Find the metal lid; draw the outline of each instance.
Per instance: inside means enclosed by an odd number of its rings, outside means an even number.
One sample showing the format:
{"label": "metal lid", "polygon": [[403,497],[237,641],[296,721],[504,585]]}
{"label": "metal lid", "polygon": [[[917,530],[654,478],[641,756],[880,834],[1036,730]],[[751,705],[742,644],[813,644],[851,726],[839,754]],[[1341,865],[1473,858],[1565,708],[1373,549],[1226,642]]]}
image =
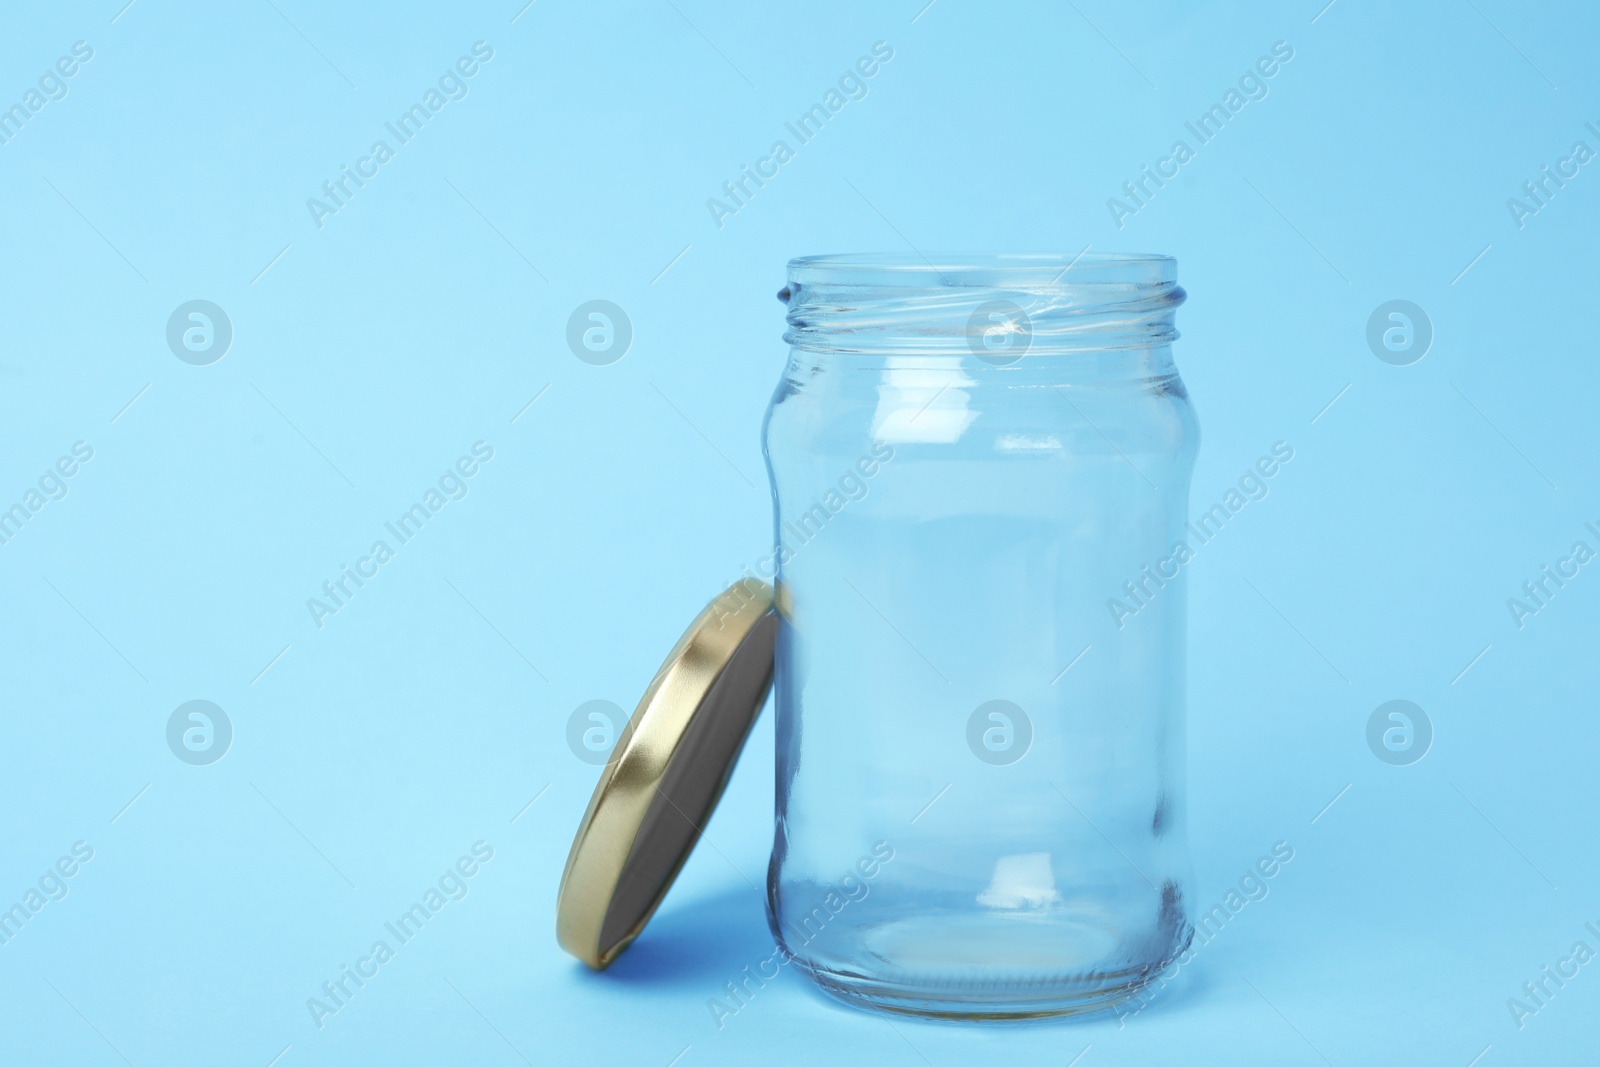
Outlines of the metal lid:
{"label": "metal lid", "polygon": [[596,969],[604,969],[637,937],[668,891],[714,809],[771,684],[777,624],[772,586],[745,578],[714,599],[684,633],[651,682],[603,770],[570,851],[558,896],[557,935],[562,948]]}

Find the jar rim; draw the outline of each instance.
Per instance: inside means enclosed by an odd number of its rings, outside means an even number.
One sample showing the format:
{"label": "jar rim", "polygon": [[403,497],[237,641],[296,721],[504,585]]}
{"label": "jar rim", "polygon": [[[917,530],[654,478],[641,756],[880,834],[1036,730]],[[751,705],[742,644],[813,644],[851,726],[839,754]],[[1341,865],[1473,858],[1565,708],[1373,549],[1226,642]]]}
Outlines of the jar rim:
{"label": "jar rim", "polygon": [[903,287],[937,284],[960,287],[1078,287],[1086,285],[1165,285],[1176,281],[1176,258],[1154,253],[1096,252],[1086,250],[1076,253],[1042,252],[953,252],[931,253],[874,252],[821,254],[794,258],[787,263],[789,280],[802,284]]}

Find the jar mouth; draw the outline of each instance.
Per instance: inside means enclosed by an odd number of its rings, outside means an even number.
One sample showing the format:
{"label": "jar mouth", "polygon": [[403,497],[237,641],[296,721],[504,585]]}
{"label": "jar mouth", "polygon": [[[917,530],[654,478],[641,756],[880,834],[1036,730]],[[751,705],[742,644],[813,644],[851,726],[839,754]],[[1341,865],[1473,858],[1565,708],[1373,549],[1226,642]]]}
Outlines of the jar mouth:
{"label": "jar mouth", "polygon": [[793,258],[787,265],[791,283],[854,286],[904,287],[930,285],[988,288],[1103,285],[1159,285],[1176,282],[1176,258],[1154,253],[1086,252],[1072,253],[991,253],[947,252],[930,254],[889,252],[823,254]]}
{"label": "jar mouth", "polygon": [[786,342],[799,349],[888,355],[921,353],[971,356],[995,366],[1008,366],[1026,355],[1155,348],[1177,339],[1173,312],[1187,297],[1176,281],[1177,260],[1164,254],[1086,252],[1076,253],[858,253],[806,256],[788,262],[789,285],[778,295],[788,305]]}

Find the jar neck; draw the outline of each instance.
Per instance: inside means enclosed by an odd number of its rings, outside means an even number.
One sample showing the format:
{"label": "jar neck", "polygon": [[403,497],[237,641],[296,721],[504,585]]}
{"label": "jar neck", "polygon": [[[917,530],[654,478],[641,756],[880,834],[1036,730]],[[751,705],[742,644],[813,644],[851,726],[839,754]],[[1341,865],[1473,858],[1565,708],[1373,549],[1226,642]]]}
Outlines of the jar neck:
{"label": "jar neck", "polygon": [[785,376],[789,388],[810,390],[830,388],[867,389],[910,383],[932,383],[942,389],[1011,389],[1091,386],[1169,387],[1161,384],[1179,379],[1170,344],[1142,347],[1110,348],[1047,353],[1032,351],[1010,364],[998,365],[967,352],[936,353],[912,351],[891,353],[791,346]]}
{"label": "jar neck", "polygon": [[971,362],[977,368],[1011,369],[1041,362],[1099,365],[1123,358],[1134,366],[1158,358],[1177,337],[1174,312],[1186,296],[1175,280],[1176,264],[1170,257],[1096,254],[1075,256],[950,256],[927,262],[894,256],[825,256],[791,261],[788,285],[779,295],[788,305],[786,340],[795,350],[795,358],[840,355],[852,362],[876,358]]}

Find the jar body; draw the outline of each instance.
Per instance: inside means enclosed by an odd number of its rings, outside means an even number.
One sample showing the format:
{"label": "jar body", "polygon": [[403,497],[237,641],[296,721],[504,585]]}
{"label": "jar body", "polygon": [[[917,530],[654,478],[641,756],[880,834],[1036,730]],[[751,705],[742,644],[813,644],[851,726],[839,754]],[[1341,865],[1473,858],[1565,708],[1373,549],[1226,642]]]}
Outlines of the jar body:
{"label": "jar body", "polygon": [[[831,993],[872,1008],[967,1017],[1023,1017],[1091,1010],[1134,994],[1185,949],[1190,937],[1184,758],[1185,514],[1199,431],[1169,347],[1171,309],[1183,296],[1172,284],[1162,299],[1167,331],[1108,329],[1038,340],[1063,301],[1000,288],[1010,307],[1033,307],[1033,347],[1014,361],[926,336],[883,352],[853,336],[837,350],[802,325],[765,422],[763,444],[775,493],[780,625],[774,686],[777,741],[776,835],[768,882],[770,925],[793,962]],[[996,294],[983,287],[955,307]]]}

